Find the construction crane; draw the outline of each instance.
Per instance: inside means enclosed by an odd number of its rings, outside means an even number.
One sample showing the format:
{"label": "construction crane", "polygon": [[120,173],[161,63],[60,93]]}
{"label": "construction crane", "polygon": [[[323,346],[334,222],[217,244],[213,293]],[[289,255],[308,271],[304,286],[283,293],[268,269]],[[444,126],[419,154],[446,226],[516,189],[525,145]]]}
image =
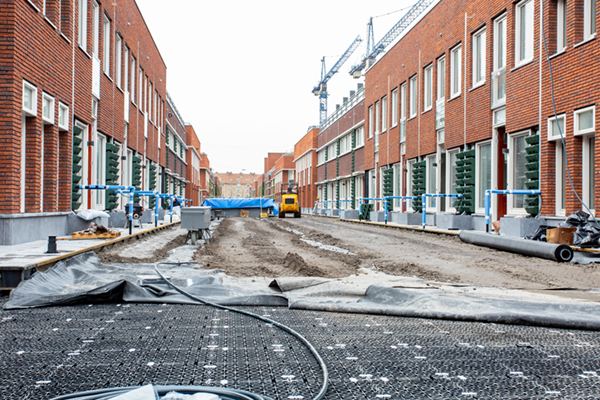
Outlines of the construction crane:
{"label": "construction crane", "polygon": [[364,57],[359,64],[355,65],[350,69],[350,73],[354,78],[358,78],[362,75],[362,71],[366,68],[370,66],[372,62],[376,60],[377,56],[384,51],[386,47],[398,37],[407,28],[433,3],[440,0],[419,0],[409,10],[390,30],[377,44],[373,46],[373,32],[372,17],[369,21],[367,31],[367,51]]}
{"label": "construction crane", "polygon": [[361,36],[357,36],[350,46],[335,64],[328,73],[325,73],[326,69],[325,64],[325,56],[322,60],[321,77],[320,82],[313,88],[312,93],[320,98],[320,124],[323,124],[327,118],[327,83],[335,73],[337,73],[340,68],[348,59],[353,53],[362,41]]}

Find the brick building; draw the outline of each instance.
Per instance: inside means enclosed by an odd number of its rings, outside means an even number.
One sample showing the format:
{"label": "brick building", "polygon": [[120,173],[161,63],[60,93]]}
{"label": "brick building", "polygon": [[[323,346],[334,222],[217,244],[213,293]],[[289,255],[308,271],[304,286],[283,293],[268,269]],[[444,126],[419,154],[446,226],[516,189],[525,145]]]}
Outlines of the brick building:
{"label": "brick building", "polygon": [[256,173],[239,173],[227,172],[225,173],[217,173],[215,174],[219,179],[221,191],[221,197],[228,198],[248,198],[253,197],[253,188],[259,177]]}
{"label": "brick building", "polygon": [[314,204],[317,199],[316,183],[317,149],[317,138],[319,131],[319,127],[311,127],[306,135],[295,144],[294,151],[295,174],[298,185],[299,201],[305,213],[314,207]]}
{"label": "brick building", "polygon": [[284,191],[282,185],[291,181],[295,181],[295,175],[294,154],[288,153],[284,153],[277,160],[274,165],[274,169],[271,175],[272,177],[272,197],[276,203],[280,203],[282,199],[282,192],[287,190],[287,186]]}
{"label": "brick building", "polygon": [[205,153],[201,153],[200,166],[200,205],[206,198],[213,197],[218,197],[211,192],[211,184],[213,184],[212,172],[210,166],[210,161],[208,155]]}
{"label": "brick building", "polygon": [[[182,121],[166,92],[166,65],[134,0],[123,0],[120,4],[87,0],[9,0],[0,2],[0,102],[0,173],[2,177],[0,203],[1,244],[9,244],[68,233],[72,210],[84,209],[119,210],[124,206],[124,200],[113,192],[80,190],[78,185],[131,185],[140,190],[156,190],[181,194],[186,180],[185,161],[185,129],[181,130]],[[154,199],[144,198],[145,205],[153,207]],[[171,127],[175,134],[164,136]]]}
{"label": "brick building", "polygon": [[335,112],[320,126],[320,130],[317,136],[317,155],[316,178],[317,196],[319,200],[318,208],[324,208],[327,203],[327,209],[355,209],[359,207],[359,199],[365,195],[364,186],[364,154],[365,88],[359,83],[357,91],[351,91],[349,98],[344,98],[343,104],[338,106]]}
{"label": "brick building", "polygon": [[275,197],[275,190],[274,192],[275,184],[274,180],[275,174],[275,163],[286,153],[268,153],[267,157],[264,158],[264,171],[262,177],[262,181],[260,189],[260,193],[261,197],[271,198],[274,199]]}
{"label": "brick building", "polygon": [[[583,208],[570,188],[559,131],[564,133],[569,167],[575,189],[592,210],[596,199],[596,160],[595,139],[598,120],[595,110],[600,97],[600,75],[597,61],[600,54],[600,43],[595,39],[599,5],[593,0],[566,1],[561,0],[485,1],[481,0],[463,1],[439,0],[367,71],[365,77],[365,167],[367,179],[366,192],[374,196],[385,196],[383,178],[388,174],[393,177],[393,195],[418,195],[422,193],[464,193],[468,198],[460,205],[449,199],[429,199],[425,207],[431,213],[458,210],[480,215],[484,210],[485,189],[541,189],[543,197],[542,216],[560,217]],[[515,195],[492,197],[493,218],[537,212],[537,199]],[[549,59],[552,66],[557,122],[554,118]],[[394,208],[401,210],[401,203],[395,201]],[[544,48],[544,37],[548,48],[548,55]]]}
{"label": "brick building", "polygon": [[185,197],[193,201],[189,205],[198,206],[203,202],[201,189],[202,185],[201,166],[202,162],[201,143],[192,125],[185,125],[187,142],[186,141],[187,149],[186,159],[187,165],[187,178],[189,183],[185,187]]}

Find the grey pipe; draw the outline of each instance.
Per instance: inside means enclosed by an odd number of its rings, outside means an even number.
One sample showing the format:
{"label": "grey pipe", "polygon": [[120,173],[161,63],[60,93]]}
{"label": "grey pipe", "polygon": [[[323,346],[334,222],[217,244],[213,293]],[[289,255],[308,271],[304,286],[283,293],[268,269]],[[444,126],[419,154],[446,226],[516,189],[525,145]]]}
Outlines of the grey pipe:
{"label": "grey pipe", "polygon": [[537,257],[551,260],[559,262],[569,262],[573,259],[574,252],[569,246],[529,240],[513,237],[502,236],[474,231],[462,231],[458,237],[464,242],[510,252],[533,257]]}

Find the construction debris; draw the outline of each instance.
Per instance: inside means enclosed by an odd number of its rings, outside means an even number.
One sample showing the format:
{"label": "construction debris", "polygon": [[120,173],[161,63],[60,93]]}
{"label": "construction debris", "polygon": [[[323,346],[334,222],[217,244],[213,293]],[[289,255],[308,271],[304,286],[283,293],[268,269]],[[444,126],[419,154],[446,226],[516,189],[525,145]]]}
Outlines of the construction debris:
{"label": "construction debris", "polygon": [[109,238],[116,238],[121,235],[120,231],[110,228],[105,227],[104,225],[98,224],[92,222],[88,228],[82,231],[74,232],[72,234],[72,239],[86,239]]}

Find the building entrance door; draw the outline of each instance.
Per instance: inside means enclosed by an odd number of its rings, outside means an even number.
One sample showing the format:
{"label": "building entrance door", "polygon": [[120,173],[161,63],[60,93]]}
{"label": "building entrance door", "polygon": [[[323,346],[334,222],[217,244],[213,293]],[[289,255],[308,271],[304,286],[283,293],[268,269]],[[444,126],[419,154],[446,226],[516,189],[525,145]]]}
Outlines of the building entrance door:
{"label": "building entrance door", "polygon": [[[501,190],[506,190],[508,186],[507,166],[508,160],[508,138],[504,127],[497,127],[498,149],[498,165],[497,169],[498,173],[498,183],[497,187]],[[498,220],[506,215],[507,211],[507,196],[499,195],[497,198],[497,218]]]}

